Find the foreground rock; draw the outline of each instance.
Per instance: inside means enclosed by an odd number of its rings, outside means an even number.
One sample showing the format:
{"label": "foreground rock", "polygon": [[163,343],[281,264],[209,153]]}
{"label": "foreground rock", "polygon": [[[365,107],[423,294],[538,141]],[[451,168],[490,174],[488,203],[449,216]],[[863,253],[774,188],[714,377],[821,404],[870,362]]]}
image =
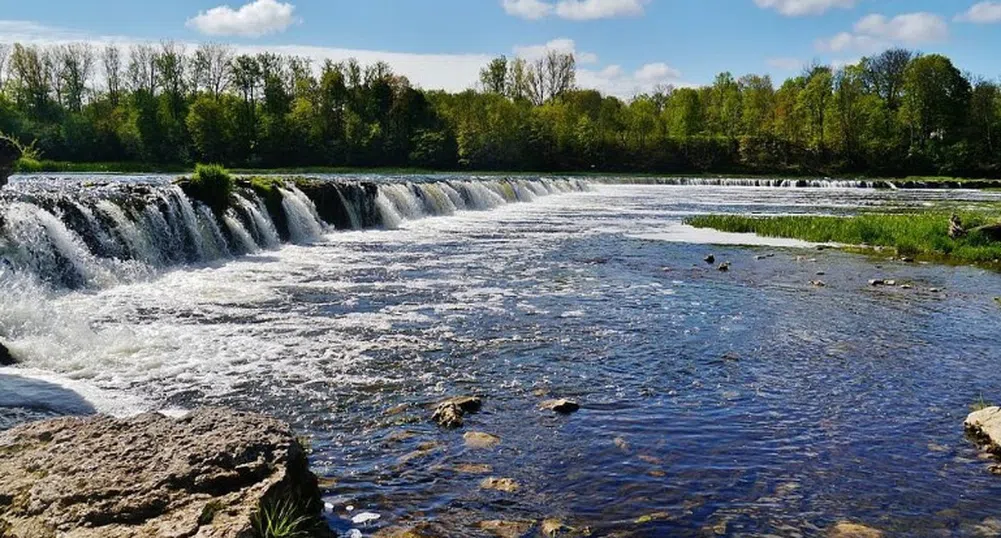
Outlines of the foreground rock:
{"label": "foreground rock", "polygon": [[12,366],[18,363],[16,360],[11,354],[7,348],[0,342],[0,366]]}
{"label": "foreground rock", "polygon": [[972,435],[983,445],[986,450],[995,454],[1001,454],[1001,407],[988,407],[972,413],[967,417],[965,424],[965,428]]}
{"label": "foreground rock", "polygon": [[494,435],[482,432],[468,432],[463,436],[465,444],[468,448],[475,449],[490,449],[495,447],[500,444],[501,440],[500,438]]}
{"label": "foreground rock", "polygon": [[4,538],[124,538],[155,537],[240,538],[256,536],[253,521],[257,512],[296,498],[296,508],[308,521],[310,536],[332,536],[318,524],[321,506],[316,476],[309,472],[306,454],[287,424],[255,414],[210,409],[198,411],[178,420],[154,413],[126,419],[99,417],[57,419],[28,424],[0,434],[0,532]]}

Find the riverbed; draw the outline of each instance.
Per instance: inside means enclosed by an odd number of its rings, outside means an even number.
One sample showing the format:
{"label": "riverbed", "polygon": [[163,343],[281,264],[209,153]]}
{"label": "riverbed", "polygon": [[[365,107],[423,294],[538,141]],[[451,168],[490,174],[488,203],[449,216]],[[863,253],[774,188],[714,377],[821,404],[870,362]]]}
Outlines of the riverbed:
{"label": "riverbed", "polygon": [[[791,242],[694,230],[680,224],[684,216],[714,212],[765,214],[849,214],[864,209],[906,210],[927,207],[970,207],[1001,200],[998,194],[975,191],[913,191],[593,184],[588,192],[567,192],[448,216],[401,219],[393,230],[329,231],[306,243],[179,267],[99,289],[23,294],[0,319],[20,336],[9,343],[25,364],[0,371],[20,396],[0,396],[4,421],[92,410],[121,414],[219,405],[261,411],[288,421],[310,439],[313,469],[327,484],[328,521],[335,530],[352,529],[351,516],[363,511],[381,516],[361,531],[426,522],[448,536],[479,536],[481,520],[536,521],[553,517],[598,536],[815,535],[844,520],[907,536],[976,536],[1001,530],[1001,478],[992,475],[961,427],[972,402],[1001,397],[995,362],[1001,347],[1000,275],[976,268],[906,263]],[[435,401],[465,393],[483,397],[483,409],[455,431],[440,429],[429,420]],[[583,409],[567,417],[538,409],[541,400],[574,398]],[[501,444],[485,451],[465,447],[463,434],[472,430],[497,435]],[[480,488],[486,476],[510,478],[520,486],[512,493]],[[888,279],[907,286],[872,287],[870,279]]]}

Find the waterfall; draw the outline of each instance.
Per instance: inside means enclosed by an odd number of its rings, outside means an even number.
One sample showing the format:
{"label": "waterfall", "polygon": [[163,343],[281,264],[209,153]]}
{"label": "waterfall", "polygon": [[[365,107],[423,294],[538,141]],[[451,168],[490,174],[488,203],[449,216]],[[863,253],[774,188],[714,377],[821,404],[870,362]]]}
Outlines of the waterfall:
{"label": "waterfall", "polygon": [[494,180],[455,180],[443,182],[432,182],[380,185],[376,202],[384,227],[392,229],[398,227],[405,221],[432,216],[444,216],[451,215],[460,210],[488,210],[511,203],[533,201],[539,197],[557,193],[587,190],[587,182],[575,179],[543,179],[531,180],[498,179]]}
{"label": "waterfall", "polygon": [[[269,194],[266,202],[247,184],[238,186],[228,209],[219,216],[207,206],[188,197],[180,186],[168,183],[135,185],[124,181],[117,184],[67,186],[65,181],[5,190],[0,199],[0,289],[0,296],[16,294],[10,287],[31,281],[46,293],[69,289],[98,289],[149,278],[171,268],[191,264],[197,265],[280,247],[283,237],[294,243],[307,244],[317,240],[334,227],[357,229],[374,227],[397,228],[407,221],[430,217],[452,215],[459,211],[486,210],[516,202],[528,202],[553,193],[588,190],[586,182],[573,179],[450,179],[392,182],[322,181],[302,183],[303,190],[288,182]],[[0,338],[11,328],[0,325]]]}
{"label": "waterfall", "polygon": [[881,180],[817,179],[778,179],[756,178],[696,178],[674,177],[637,177],[633,178],[598,178],[593,181],[606,183],[647,184],[681,186],[751,187],[792,188],[841,188],[860,189],[897,188],[893,183]]}
{"label": "waterfall", "polygon": [[315,205],[303,192],[293,186],[286,188],[279,188],[283,198],[282,204],[288,219],[289,230],[293,243],[304,244],[312,242],[320,238],[324,232],[324,225],[317,212]]}

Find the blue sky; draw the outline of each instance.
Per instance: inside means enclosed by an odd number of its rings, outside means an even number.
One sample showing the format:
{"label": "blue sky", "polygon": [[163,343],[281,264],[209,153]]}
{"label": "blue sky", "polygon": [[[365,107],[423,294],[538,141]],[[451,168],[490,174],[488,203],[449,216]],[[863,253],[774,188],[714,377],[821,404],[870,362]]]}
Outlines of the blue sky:
{"label": "blue sky", "polygon": [[816,60],[840,66],[893,45],[947,54],[963,69],[993,78],[1001,76],[1001,65],[994,56],[1001,50],[1001,1],[951,0],[228,0],[174,0],[170,2],[137,2],[133,0],[0,0],[0,41],[122,43],[170,39],[191,45],[204,41],[231,43],[240,51],[274,50],[306,55],[317,59],[356,56],[364,63],[382,59],[422,87],[458,90],[474,85],[478,68],[490,57],[501,54],[535,57],[548,47],[575,51],[580,62],[579,84],[627,97],[660,84],[704,84],[720,71],[766,73],[779,80],[798,72],[803,64]]}

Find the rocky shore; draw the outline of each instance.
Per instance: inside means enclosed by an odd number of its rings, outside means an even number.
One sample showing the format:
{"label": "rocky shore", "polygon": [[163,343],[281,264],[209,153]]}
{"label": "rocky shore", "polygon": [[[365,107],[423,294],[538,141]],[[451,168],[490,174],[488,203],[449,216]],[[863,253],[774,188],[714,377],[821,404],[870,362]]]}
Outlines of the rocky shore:
{"label": "rocky shore", "polygon": [[308,469],[307,454],[288,425],[260,415],[217,409],[204,409],[176,419],[159,414],[146,414],[122,420],[103,416],[47,420],[24,425],[0,434],[0,536],[7,538],[67,538],[140,537],[257,538],[268,523],[280,518],[294,521],[301,532],[313,536],[332,536],[320,517],[322,506],[316,477]]}

